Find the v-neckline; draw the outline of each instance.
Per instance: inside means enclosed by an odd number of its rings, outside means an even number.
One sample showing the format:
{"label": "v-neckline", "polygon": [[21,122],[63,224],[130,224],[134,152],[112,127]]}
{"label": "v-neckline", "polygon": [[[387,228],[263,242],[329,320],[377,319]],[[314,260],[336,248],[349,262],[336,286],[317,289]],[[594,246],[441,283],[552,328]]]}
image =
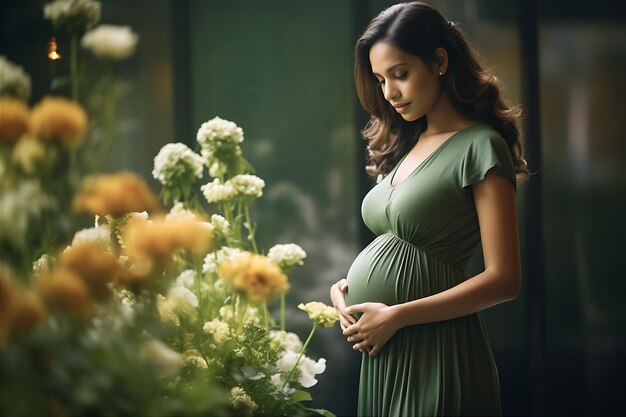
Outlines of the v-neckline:
{"label": "v-neckline", "polygon": [[424,165],[438,153],[449,142],[455,137],[464,132],[476,126],[482,124],[479,122],[472,125],[466,127],[454,133],[448,138],[444,141],[427,156],[399,183],[395,185],[392,184],[396,173],[399,167],[410,152],[410,151],[405,154],[394,168],[390,174],[389,187],[394,190],[402,184],[412,176]]}

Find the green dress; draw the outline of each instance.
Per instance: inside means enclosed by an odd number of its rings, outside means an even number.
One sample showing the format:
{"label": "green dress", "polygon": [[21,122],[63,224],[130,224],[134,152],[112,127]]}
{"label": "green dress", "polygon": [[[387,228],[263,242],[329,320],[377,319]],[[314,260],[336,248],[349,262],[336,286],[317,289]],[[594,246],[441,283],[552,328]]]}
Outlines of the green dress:
{"label": "green dress", "polygon": [[[392,179],[401,162],[365,196],[362,205],[362,214],[365,224],[378,236],[355,259],[348,273],[347,305],[379,301],[389,305],[403,303],[445,291],[467,279],[466,267],[480,241],[479,227],[471,185],[483,179],[489,170],[516,183],[511,153],[505,140],[489,125],[478,123],[456,133],[444,142],[398,185],[391,186]],[[481,312],[459,318],[405,327],[399,330],[375,357],[363,353],[359,387],[358,416],[501,415],[499,377]]]}

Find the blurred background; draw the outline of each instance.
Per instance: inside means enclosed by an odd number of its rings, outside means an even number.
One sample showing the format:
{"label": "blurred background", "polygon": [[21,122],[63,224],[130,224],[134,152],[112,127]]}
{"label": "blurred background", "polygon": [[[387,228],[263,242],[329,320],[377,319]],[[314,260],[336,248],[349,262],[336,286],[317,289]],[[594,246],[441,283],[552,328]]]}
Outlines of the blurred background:
{"label": "blurred background", "polygon": [[[626,170],[622,169],[626,151],[624,105],[626,94],[626,2],[615,0],[492,0],[442,1],[428,2],[465,30],[487,66],[495,72],[509,98],[522,104],[525,113],[526,153],[531,169],[539,173],[519,188],[518,199],[523,255],[523,286],[519,299],[483,311],[500,374],[504,415],[617,415],[626,367],[626,275],[624,266],[626,242]],[[358,133],[367,119],[358,105],[352,75],[353,43],[372,17],[393,2],[374,0],[238,0],[102,0],[102,23],[129,25],[140,37],[137,54],[117,68],[130,87],[122,109],[123,117],[130,120],[109,157],[106,170],[130,169],[151,180],[153,158],[164,144],[178,140],[194,147],[196,132],[201,123],[215,116],[234,121],[246,132],[242,150],[267,184],[263,198],[255,203],[253,215],[259,221],[258,242],[265,251],[275,243],[298,243],[308,253],[305,265],[290,276],[293,288],[288,297],[288,326],[304,339],[309,331],[309,319],[295,307],[298,303],[314,300],[329,302],[329,285],[344,277],[354,257],[372,238],[360,219],[360,201],[373,183],[364,173],[364,145]],[[50,92],[50,80],[68,64],[46,58],[52,29],[42,16],[43,0],[0,0],[0,54],[23,67],[33,80],[32,105]],[[316,407],[328,408],[338,415],[355,415],[360,359],[336,328],[317,332],[309,356],[327,358],[328,368],[312,391]],[[479,253],[471,263],[474,273],[482,267]]]}

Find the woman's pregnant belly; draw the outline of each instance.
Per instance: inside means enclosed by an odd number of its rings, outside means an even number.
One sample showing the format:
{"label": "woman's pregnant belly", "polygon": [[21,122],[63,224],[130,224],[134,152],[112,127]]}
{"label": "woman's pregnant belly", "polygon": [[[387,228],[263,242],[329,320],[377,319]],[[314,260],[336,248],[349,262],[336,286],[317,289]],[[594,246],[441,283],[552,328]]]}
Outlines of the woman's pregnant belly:
{"label": "woman's pregnant belly", "polygon": [[348,288],[346,295],[347,306],[365,302],[379,302],[389,305],[402,303],[425,297],[445,290],[465,280],[463,272],[390,233],[379,236],[373,241],[356,257],[347,274]]}

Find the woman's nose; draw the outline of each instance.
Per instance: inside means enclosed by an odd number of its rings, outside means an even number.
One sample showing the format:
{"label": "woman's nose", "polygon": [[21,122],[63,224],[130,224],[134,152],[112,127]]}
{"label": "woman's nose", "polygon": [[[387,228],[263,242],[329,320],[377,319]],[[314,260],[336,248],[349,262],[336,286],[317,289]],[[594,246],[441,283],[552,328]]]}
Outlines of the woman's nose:
{"label": "woman's nose", "polygon": [[398,98],[399,92],[398,90],[392,82],[386,82],[384,85],[384,96],[387,101],[391,101]]}

